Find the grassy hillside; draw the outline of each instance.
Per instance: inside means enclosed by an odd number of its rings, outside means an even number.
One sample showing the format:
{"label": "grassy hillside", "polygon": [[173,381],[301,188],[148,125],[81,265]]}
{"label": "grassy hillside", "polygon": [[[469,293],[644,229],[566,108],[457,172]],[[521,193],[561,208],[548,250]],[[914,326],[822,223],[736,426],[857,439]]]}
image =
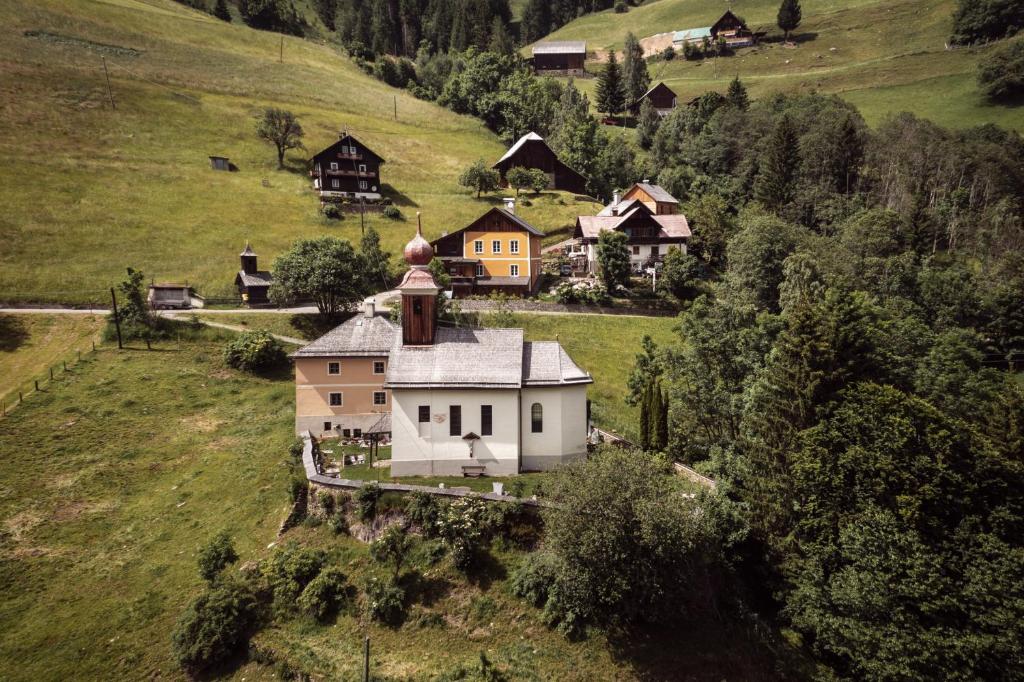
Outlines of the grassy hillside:
{"label": "grassy hillside", "polygon": [[[950,31],[954,0],[803,0],[803,22],[794,34],[799,44],[795,49],[774,41],[740,51],[734,56],[701,62],[671,61],[650,64],[653,80],[664,80],[684,101],[710,90],[724,91],[732,77],[739,74],[755,98],[781,91],[838,93],[858,106],[869,123],[876,124],[888,113],[910,111],[952,128],[991,122],[1024,131],[1024,115],[1019,107],[993,106],[984,100],[974,81],[978,60],[994,46],[947,51],[944,45]],[[640,38],[670,31],[711,25],[726,7],[687,0],[655,0],[622,15],[609,11],[584,16],[555,32],[549,39],[585,39],[590,50],[620,49],[626,32],[631,30]],[[775,23],[778,0],[738,0],[730,5],[755,30],[768,30],[771,36],[782,37]],[[585,88],[593,92],[594,80],[583,81]]]}
{"label": "grassy hillside", "polygon": [[[460,171],[478,158],[494,160],[504,151],[501,142],[475,119],[459,116],[367,77],[333,47],[286,36],[280,63],[281,36],[223,22],[168,0],[44,0],[34,3],[0,0],[0,59],[3,65],[0,150],[6,158],[0,172],[4,192],[0,198],[0,299],[73,302],[102,301],[106,287],[130,265],[162,280],[188,280],[209,296],[230,293],[239,250],[250,239],[266,266],[295,239],[327,233],[358,240],[359,218],[328,224],[321,219],[304,163],[307,153],[289,153],[287,171],[277,171],[274,149],[254,138],[254,116],[267,105],[295,111],[305,128],[309,154],[329,144],[345,128],[387,159],[382,178],[408,222],[369,218],[381,230],[385,246],[395,252],[411,237],[416,211],[422,211],[428,237],[463,227],[498,199],[478,200],[456,183]],[[544,230],[569,224],[579,212],[568,195],[550,194],[520,212]],[[206,156],[228,155],[239,168],[237,174],[211,171]],[[106,58],[116,110],[108,104],[101,59]]]}
{"label": "grassy hillside", "polygon": [[97,339],[104,321],[99,316],[83,315],[56,315],[26,314],[22,315],[0,315],[0,398],[6,401],[8,405],[17,400],[17,393],[20,388],[27,392],[32,386],[32,380],[46,377],[50,368],[61,366],[61,362],[66,361],[70,363],[76,352],[91,348],[90,340]]}
{"label": "grassy hillside", "polygon": [[[107,345],[46,392],[35,396],[0,423],[0,452],[6,453],[0,475],[0,579],[6,596],[0,603],[0,678],[7,680],[72,679],[185,679],[173,658],[169,639],[179,613],[203,588],[196,570],[196,550],[222,528],[233,535],[242,563],[268,556],[270,543],[294,542],[326,549],[357,586],[373,568],[364,543],[331,534],[327,527],[294,529],[281,539],[276,532],[288,509],[287,447],[292,441],[292,380],[289,372],[265,379],[228,370],[221,361],[218,335],[206,332],[200,339],[118,351]],[[522,552],[497,548],[494,567],[471,585],[446,563],[429,562],[419,553],[412,561],[434,596],[413,607],[407,623],[395,629],[370,624],[355,607],[327,626],[299,617],[263,630],[256,640],[323,679],[355,679],[363,634],[373,638],[373,671],[390,679],[431,679],[459,664],[477,662],[481,651],[503,665],[513,661],[525,679],[770,679],[771,663],[745,633],[726,631],[722,620],[688,631],[661,628],[633,641],[609,641],[597,632],[583,642],[571,642],[543,626],[540,612],[510,595],[506,580]],[[230,675],[234,679],[280,679],[280,670],[251,663]]]}

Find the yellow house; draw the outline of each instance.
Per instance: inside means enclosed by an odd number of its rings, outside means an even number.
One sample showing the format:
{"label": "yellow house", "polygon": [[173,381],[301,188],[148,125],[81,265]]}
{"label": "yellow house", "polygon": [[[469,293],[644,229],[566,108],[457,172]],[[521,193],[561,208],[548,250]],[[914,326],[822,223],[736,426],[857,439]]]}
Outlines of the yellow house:
{"label": "yellow house", "polygon": [[457,297],[498,291],[515,296],[530,296],[537,292],[541,274],[541,248],[542,232],[514,214],[514,202],[509,202],[509,209],[493,208],[465,228],[443,236],[431,243],[437,257],[444,263],[451,278],[453,295]]}

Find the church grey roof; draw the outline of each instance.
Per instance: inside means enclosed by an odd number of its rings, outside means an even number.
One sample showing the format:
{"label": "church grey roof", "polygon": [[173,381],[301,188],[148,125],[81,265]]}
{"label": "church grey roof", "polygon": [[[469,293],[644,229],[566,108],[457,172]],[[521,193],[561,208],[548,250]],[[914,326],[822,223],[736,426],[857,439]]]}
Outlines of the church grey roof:
{"label": "church grey roof", "polygon": [[358,314],[296,352],[293,357],[365,356],[386,356],[397,341],[401,343],[401,329],[385,316],[380,314],[368,317],[362,314]]}
{"label": "church grey roof", "polygon": [[252,274],[247,273],[243,270],[238,271],[238,278],[244,286],[248,288],[259,287],[268,287],[272,282],[272,274],[268,271],[258,271]]}
{"label": "church grey roof", "polygon": [[439,327],[436,333],[434,345],[425,346],[405,346],[398,338],[392,348],[385,379],[386,388],[520,388],[523,377],[523,329],[476,329]]}
{"label": "church grey roof", "polygon": [[523,343],[523,386],[533,386],[592,383],[592,377],[574,363],[568,354],[557,341],[537,341]]}

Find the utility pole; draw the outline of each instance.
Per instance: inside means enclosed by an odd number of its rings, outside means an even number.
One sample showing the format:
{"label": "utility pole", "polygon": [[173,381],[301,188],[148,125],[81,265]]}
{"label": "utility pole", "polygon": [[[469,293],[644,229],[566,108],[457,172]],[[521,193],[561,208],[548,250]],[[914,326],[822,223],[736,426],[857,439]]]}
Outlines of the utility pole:
{"label": "utility pole", "polygon": [[369,671],[370,667],[369,663],[370,641],[369,636],[364,636],[363,657],[363,661],[362,682],[370,682],[370,675]]}
{"label": "utility pole", "polygon": [[112,93],[110,82],[108,69],[106,64],[105,57],[101,57],[102,63],[104,71],[107,91],[112,110],[116,110],[116,106]]}
{"label": "utility pole", "polygon": [[361,196],[360,201],[361,235],[365,237],[365,198]]}
{"label": "utility pole", "polygon": [[118,344],[118,349],[123,349],[120,321],[117,306],[115,292],[112,286],[110,290],[112,301],[112,312],[117,334]]}

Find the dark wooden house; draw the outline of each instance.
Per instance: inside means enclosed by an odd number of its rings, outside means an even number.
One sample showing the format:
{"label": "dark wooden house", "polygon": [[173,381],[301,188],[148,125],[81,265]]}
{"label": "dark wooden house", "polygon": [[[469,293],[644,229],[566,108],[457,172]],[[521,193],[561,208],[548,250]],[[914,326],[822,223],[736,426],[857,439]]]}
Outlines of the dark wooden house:
{"label": "dark wooden house", "polygon": [[712,42],[716,42],[720,39],[724,39],[727,46],[731,48],[742,47],[754,45],[759,34],[756,34],[750,30],[742,19],[728,9],[710,28]]}
{"label": "dark wooden house", "polygon": [[357,198],[376,200],[381,198],[381,186],[380,168],[385,160],[347,133],[343,133],[337,142],[312,157],[310,174],[314,182],[314,187],[318,192],[322,200]]}
{"label": "dark wooden house", "polygon": [[549,41],[536,44],[532,49],[532,60],[535,73],[558,74],[581,76],[585,74],[586,43],[582,41]]}
{"label": "dark wooden house", "polygon": [[649,100],[657,112],[662,116],[666,116],[677,106],[677,97],[675,92],[662,82],[652,87],[637,100],[633,113],[637,113],[645,100]]}
{"label": "dark wooden house", "polygon": [[273,277],[269,271],[262,271],[258,269],[257,260],[257,255],[247,242],[245,248],[240,255],[241,263],[241,269],[236,276],[235,283],[244,303],[252,307],[266,306],[270,304],[268,292]]}
{"label": "dark wooden house", "polygon": [[506,174],[509,169],[516,167],[523,167],[542,170],[549,175],[549,188],[562,190],[584,195],[588,181],[579,173],[562,162],[541,137],[534,132],[530,132],[518,140],[492,168],[499,170],[502,186],[508,186]]}

